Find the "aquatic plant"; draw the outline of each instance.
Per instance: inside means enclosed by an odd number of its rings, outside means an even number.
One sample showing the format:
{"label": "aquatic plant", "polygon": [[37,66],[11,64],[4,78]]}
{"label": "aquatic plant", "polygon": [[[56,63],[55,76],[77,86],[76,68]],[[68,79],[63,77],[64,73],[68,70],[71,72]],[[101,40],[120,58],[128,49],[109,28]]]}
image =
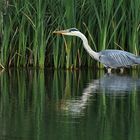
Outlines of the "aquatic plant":
{"label": "aquatic plant", "polygon": [[[64,29],[72,27],[76,27],[86,35],[92,48],[97,51],[110,48],[115,49],[123,49],[134,53],[139,55],[139,38],[140,18],[139,14],[140,6],[140,1],[138,0],[131,1],[121,0],[117,1],[113,0],[98,0],[100,1],[92,0],[70,0],[66,1],[56,0],[45,0],[26,0],[22,1],[12,0],[11,1],[1,0],[0,4],[0,62],[1,66],[6,67],[28,67],[30,66],[43,68],[46,67],[60,68],[73,69],[83,67],[91,67],[95,66],[96,62],[89,57],[83,49],[81,40],[77,38],[73,38],[65,37],[61,38],[58,36],[51,35],[53,31],[59,29]],[[97,65],[101,68],[103,66]]]}

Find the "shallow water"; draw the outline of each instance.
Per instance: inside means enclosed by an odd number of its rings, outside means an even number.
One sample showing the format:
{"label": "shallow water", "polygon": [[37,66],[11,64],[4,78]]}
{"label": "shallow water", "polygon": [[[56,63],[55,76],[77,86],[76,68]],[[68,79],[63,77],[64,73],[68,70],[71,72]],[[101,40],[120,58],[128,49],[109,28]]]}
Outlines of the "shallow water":
{"label": "shallow water", "polygon": [[140,72],[134,71],[124,74],[114,74],[108,75],[101,71],[96,72],[91,70],[85,71],[60,71],[26,70],[12,70],[10,71],[5,71],[0,73],[0,140],[71,140],[79,140],[123,140],[127,139],[134,140],[140,140],[140,77]]}

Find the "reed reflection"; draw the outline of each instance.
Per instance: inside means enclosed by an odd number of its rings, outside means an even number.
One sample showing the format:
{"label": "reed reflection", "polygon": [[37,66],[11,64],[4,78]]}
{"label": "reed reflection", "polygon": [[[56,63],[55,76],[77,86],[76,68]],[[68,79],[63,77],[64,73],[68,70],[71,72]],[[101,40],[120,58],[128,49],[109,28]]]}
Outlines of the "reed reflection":
{"label": "reed reflection", "polygon": [[121,140],[125,137],[136,140],[140,138],[140,125],[140,119],[139,115],[140,111],[140,79],[138,78],[138,74],[120,75],[115,74],[109,75],[105,75],[101,74],[97,75],[90,71],[76,71],[72,72],[68,71],[45,71],[23,70],[21,71],[15,71],[5,72],[0,75],[0,139],[4,139],[8,138],[13,139],[37,139],[35,138],[42,139],[75,140],[79,139],[83,140],[87,139],[106,140],[110,139]]}

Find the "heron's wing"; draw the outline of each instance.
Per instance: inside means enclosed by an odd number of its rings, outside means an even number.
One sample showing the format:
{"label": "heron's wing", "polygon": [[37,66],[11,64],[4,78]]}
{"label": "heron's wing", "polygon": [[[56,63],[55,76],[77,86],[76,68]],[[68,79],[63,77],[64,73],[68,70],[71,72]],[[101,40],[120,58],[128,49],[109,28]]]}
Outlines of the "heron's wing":
{"label": "heron's wing", "polygon": [[121,51],[106,51],[101,53],[100,54],[100,59],[99,59],[101,63],[102,63],[107,67],[117,68],[118,67],[128,67],[133,65],[136,64],[135,61],[135,55],[133,55],[133,54]]}

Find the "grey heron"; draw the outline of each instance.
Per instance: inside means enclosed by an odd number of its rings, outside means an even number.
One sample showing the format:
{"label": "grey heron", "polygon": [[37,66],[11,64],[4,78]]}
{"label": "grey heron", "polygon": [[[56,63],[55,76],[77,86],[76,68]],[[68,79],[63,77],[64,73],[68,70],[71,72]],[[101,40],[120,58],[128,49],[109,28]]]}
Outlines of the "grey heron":
{"label": "grey heron", "polygon": [[71,36],[75,36],[79,37],[83,41],[83,45],[88,54],[93,58],[103,64],[105,68],[106,68],[108,73],[111,73],[111,69],[115,69],[119,68],[121,71],[122,72],[123,72],[123,68],[127,68],[131,66],[140,64],[140,57],[133,54],[129,52],[121,50],[113,50],[111,49],[103,50],[99,52],[97,52],[93,51],[89,45],[88,41],[85,35],[78,30],[79,29],[73,28],[71,28],[69,29],[57,31],[54,31],[53,33],[65,35]]}

